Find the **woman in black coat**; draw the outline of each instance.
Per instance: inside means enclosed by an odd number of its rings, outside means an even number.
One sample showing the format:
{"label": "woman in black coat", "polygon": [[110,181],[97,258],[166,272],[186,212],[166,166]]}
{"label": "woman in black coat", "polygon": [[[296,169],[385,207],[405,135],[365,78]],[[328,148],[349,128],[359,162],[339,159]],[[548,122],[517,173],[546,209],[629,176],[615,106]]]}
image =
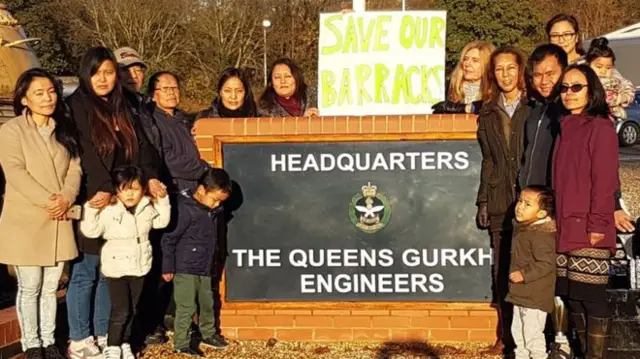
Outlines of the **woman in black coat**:
{"label": "woman in black coat", "polygon": [[[102,47],[97,47],[89,50],[82,59],[79,71],[80,86],[68,99],[74,121],[78,129],[80,140],[83,179],[77,203],[83,205],[88,202],[92,207],[103,208],[111,203],[113,192],[111,181],[111,170],[123,165],[135,165],[142,168],[149,180],[149,191],[152,196],[159,197],[166,195],[165,187],[158,179],[158,157],[141,128],[139,114],[132,106],[131,96],[124,91],[118,71],[116,59],[109,49]],[[68,320],[70,329],[70,340],[69,355],[75,357],[93,357],[98,355],[100,347],[106,346],[106,337],[110,312],[110,302],[106,283],[99,271],[99,254],[103,240],[87,239],[78,230],[76,234],[80,256],[71,265],[71,276],[67,293]]]}

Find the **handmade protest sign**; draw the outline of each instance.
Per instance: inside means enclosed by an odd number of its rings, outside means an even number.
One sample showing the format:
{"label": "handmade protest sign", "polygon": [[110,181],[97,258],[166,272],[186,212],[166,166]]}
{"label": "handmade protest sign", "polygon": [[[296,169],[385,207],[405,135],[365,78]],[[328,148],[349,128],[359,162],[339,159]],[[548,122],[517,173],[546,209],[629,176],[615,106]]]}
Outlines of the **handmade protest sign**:
{"label": "handmade protest sign", "polygon": [[318,106],[322,115],[380,115],[423,114],[430,113],[432,105],[444,99],[445,93],[445,59],[446,11],[410,11],[406,12],[374,12],[354,14],[321,14],[320,19],[318,98]]}

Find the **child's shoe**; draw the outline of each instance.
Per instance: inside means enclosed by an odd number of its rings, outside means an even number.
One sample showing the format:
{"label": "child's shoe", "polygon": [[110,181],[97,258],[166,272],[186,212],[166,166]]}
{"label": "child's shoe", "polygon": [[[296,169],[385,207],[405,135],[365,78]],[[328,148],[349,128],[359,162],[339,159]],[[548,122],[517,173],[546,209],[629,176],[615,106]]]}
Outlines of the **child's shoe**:
{"label": "child's shoe", "polygon": [[122,359],[136,359],[135,355],[132,351],[130,344],[126,343],[123,343],[120,348],[121,348],[122,354]]}
{"label": "child's shoe", "polygon": [[106,347],[103,353],[104,357],[104,359],[121,359],[121,348],[116,346],[110,346]]}
{"label": "child's shoe", "polygon": [[214,335],[213,337],[203,339],[200,344],[205,347],[210,348],[221,350],[226,348],[228,347],[228,343],[224,338],[224,337],[218,335]]}

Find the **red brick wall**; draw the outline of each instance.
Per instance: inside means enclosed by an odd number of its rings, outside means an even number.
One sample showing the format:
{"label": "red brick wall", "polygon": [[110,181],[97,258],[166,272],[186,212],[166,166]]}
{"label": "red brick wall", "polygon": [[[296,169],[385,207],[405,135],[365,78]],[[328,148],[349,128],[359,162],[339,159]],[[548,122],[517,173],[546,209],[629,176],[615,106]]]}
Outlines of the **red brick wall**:
{"label": "red brick wall", "polygon": [[491,342],[495,340],[496,317],[495,312],[488,304],[469,304],[457,303],[458,309],[452,310],[444,309],[450,304],[444,303],[429,303],[424,305],[425,309],[376,309],[372,310],[360,309],[341,309],[337,310],[327,309],[223,309],[221,320],[224,334],[230,338],[248,340],[275,338],[283,340],[326,341],[386,341],[427,340],[431,342],[462,341],[470,341]]}
{"label": "red brick wall", "polygon": [[[311,303],[286,303],[279,306],[278,303],[252,304],[224,303],[221,322],[226,336],[235,339],[266,339],[320,341],[347,341],[356,340],[379,341],[428,340],[433,342],[454,341],[475,341],[490,342],[495,341],[496,313],[487,303],[343,303]],[[221,164],[218,137],[249,140],[267,136],[273,137],[296,135],[304,138],[326,136],[328,142],[333,137],[346,136],[376,139],[391,135],[401,138],[464,139],[475,139],[476,117],[468,115],[418,115],[412,116],[321,117],[307,118],[206,119],[196,123],[196,140],[203,158],[214,164]]]}

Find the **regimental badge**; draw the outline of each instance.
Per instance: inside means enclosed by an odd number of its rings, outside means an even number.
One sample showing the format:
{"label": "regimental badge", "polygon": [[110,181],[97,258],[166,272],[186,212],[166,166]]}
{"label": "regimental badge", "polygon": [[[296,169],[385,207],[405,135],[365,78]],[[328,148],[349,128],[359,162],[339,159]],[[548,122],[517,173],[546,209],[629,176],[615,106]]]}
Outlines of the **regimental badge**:
{"label": "regimental badge", "polygon": [[391,216],[391,206],[389,200],[381,193],[377,191],[377,186],[373,185],[370,182],[361,188],[361,193],[358,193],[352,197],[349,207],[349,216],[352,223],[361,230],[366,233],[375,233],[387,226]]}

